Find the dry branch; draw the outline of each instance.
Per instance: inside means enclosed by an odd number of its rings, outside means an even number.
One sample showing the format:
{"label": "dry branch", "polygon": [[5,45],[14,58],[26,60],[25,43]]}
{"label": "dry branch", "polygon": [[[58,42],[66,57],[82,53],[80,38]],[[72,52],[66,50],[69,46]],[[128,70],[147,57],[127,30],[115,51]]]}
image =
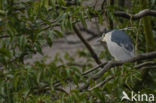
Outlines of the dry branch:
{"label": "dry branch", "polygon": [[156,10],[145,9],[141,11],[136,14],[130,14],[123,11],[117,11],[113,14],[116,16],[125,18],[130,19],[136,20],[141,18],[145,16],[156,16]]}
{"label": "dry branch", "polygon": [[92,79],[98,79],[100,77],[106,72],[113,67],[122,65],[129,62],[133,62],[145,60],[149,59],[156,58],[156,51],[148,53],[146,53],[135,56],[135,57],[130,59],[126,61],[110,61],[105,65],[103,69],[93,76]]}
{"label": "dry branch", "polygon": [[108,63],[106,62],[103,63],[95,67],[94,68],[87,71],[82,74],[82,75],[86,75],[96,70],[101,67],[102,67],[106,64]]}
{"label": "dry branch", "polygon": [[152,61],[147,61],[149,62],[146,62],[136,65],[135,68],[138,69],[143,67],[152,66],[156,65],[156,62]]}
{"label": "dry branch", "polygon": [[89,89],[89,91],[94,90],[92,89],[98,88],[102,86],[106,83],[114,78],[113,76],[109,77],[108,79],[103,81],[99,83],[93,87]]}
{"label": "dry branch", "polygon": [[105,65],[100,71],[88,79],[86,84],[78,89],[81,91],[82,91],[86,89],[88,89],[89,85],[89,81],[93,79],[94,80],[95,80],[99,79],[102,75],[113,67],[119,66],[125,64],[129,62],[133,63],[133,62],[146,60],[156,58],[156,51],[153,51],[153,52],[141,54],[136,56],[135,57],[130,59],[126,61],[110,61],[106,63],[107,62],[105,62],[90,70],[98,69],[103,64]]}
{"label": "dry branch", "polygon": [[93,57],[97,64],[101,64],[101,62],[97,55],[88,42],[84,39],[82,35],[75,25],[73,25],[73,28],[76,34],[79,38],[84,44],[87,48],[91,54],[92,58]]}

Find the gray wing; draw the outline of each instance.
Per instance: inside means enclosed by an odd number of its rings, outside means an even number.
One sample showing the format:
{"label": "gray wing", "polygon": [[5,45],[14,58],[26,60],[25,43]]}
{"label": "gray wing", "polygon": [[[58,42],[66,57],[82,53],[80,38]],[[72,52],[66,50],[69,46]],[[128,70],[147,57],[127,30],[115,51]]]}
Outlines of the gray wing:
{"label": "gray wing", "polygon": [[116,43],[120,46],[123,47],[130,52],[133,52],[133,45],[130,38],[124,31],[120,30],[113,30],[112,33],[111,40]]}

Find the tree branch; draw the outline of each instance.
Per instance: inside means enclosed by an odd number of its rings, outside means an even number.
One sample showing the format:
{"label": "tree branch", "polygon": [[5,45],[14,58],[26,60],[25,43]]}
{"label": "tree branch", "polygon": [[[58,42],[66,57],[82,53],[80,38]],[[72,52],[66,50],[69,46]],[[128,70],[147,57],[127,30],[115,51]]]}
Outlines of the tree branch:
{"label": "tree branch", "polygon": [[76,34],[79,38],[84,44],[87,48],[96,62],[97,64],[101,64],[101,62],[97,55],[88,42],[84,39],[82,35],[75,25],[73,25],[73,28]]}
{"label": "tree branch", "polygon": [[96,70],[101,67],[102,67],[108,63],[106,62],[103,63],[95,67],[94,68],[87,71],[82,74],[82,75],[86,75]]}
{"label": "tree branch", "polygon": [[133,58],[130,59],[126,61],[110,61],[105,65],[103,69],[93,76],[92,79],[96,79],[100,77],[106,72],[113,67],[122,65],[129,62],[133,62],[145,60],[149,59],[156,58],[156,51],[148,53],[146,53],[138,55]]}
{"label": "tree branch", "polygon": [[141,18],[145,16],[156,16],[156,10],[145,9],[141,11],[136,14],[130,14],[123,11],[117,11],[113,14],[116,16],[123,17],[124,18],[136,20]]}
{"label": "tree branch", "polygon": [[106,0],[103,0],[101,7],[102,11],[104,8],[104,6],[106,2]]}
{"label": "tree branch", "polygon": [[115,77],[113,76],[112,76],[107,79],[99,83],[93,87],[89,89],[89,91],[94,90],[92,89],[98,88],[102,86],[106,83],[113,79]]}
{"label": "tree branch", "polygon": [[8,35],[1,35],[0,38],[8,38],[10,36]]}
{"label": "tree branch", "polygon": [[145,60],[150,59],[156,58],[156,51],[153,51],[153,52],[141,54],[134,57],[126,61],[108,61],[107,63],[105,62],[90,70],[99,69],[97,68],[101,67],[102,64],[105,64],[104,68],[103,68],[97,73],[88,79],[86,84],[78,89],[81,91],[83,91],[83,90],[88,88],[89,84],[89,81],[93,79],[93,80],[97,80],[99,78],[106,72],[113,67],[119,66],[125,64],[129,62],[133,63],[133,62]]}
{"label": "tree branch", "polygon": [[152,61],[147,61],[149,62],[146,62],[136,65],[135,68],[138,69],[143,67],[152,66],[156,65],[156,62]]}

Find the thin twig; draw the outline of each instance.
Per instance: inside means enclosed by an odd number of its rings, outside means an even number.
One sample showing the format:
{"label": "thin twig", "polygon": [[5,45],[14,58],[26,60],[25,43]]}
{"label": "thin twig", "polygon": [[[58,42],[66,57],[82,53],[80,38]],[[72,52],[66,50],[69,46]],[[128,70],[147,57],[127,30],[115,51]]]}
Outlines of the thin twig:
{"label": "thin twig", "polygon": [[147,61],[149,62],[146,62],[136,65],[135,68],[138,69],[143,67],[152,66],[156,65],[156,62],[152,61]]}
{"label": "thin twig", "polygon": [[102,11],[104,8],[104,6],[106,2],[106,0],[103,0],[101,7]]}
{"label": "thin twig", "polygon": [[89,90],[90,91],[96,88],[98,88],[102,86],[106,83],[114,78],[114,76],[111,76],[111,77],[99,83],[93,87],[87,90]]}
{"label": "thin twig", "polygon": [[67,91],[62,88],[60,88],[56,87],[55,89],[59,91],[63,92],[68,95],[69,95]]}
{"label": "thin twig", "polygon": [[82,75],[86,75],[96,70],[101,67],[102,67],[106,64],[108,63],[106,62],[103,63],[87,71],[82,74]]}

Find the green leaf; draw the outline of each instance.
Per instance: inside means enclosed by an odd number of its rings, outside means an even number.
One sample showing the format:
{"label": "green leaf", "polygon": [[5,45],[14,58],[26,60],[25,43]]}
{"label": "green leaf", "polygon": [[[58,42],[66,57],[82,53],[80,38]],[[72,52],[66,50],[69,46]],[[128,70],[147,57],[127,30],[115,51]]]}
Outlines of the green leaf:
{"label": "green leaf", "polygon": [[103,15],[99,15],[98,18],[99,23],[102,24],[103,24]]}
{"label": "green leaf", "polygon": [[41,77],[41,72],[39,72],[37,76],[37,82],[39,85]]}
{"label": "green leaf", "polygon": [[3,10],[0,10],[0,15],[5,15],[7,13]]}
{"label": "green leaf", "polygon": [[40,19],[44,22],[48,24],[50,26],[51,26],[51,22],[48,20],[47,19],[45,15],[44,17],[44,15],[40,13]]}
{"label": "green leaf", "polygon": [[63,33],[62,32],[58,30],[54,30],[54,31],[56,34],[56,36],[61,37],[63,37]]}
{"label": "green leaf", "polygon": [[33,10],[34,14],[37,14],[40,7],[40,1],[35,1],[33,4]]}
{"label": "green leaf", "polygon": [[73,26],[72,22],[73,22],[72,18],[69,18],[68,21],[68,26],[69,30],[73,31]]}
{"label": "green leaf", "polygon": [[0,54],[1,56],[5,56],[10,57],[10,51],[8,49],[4,48],[0,48]]}
{"label": "green leaf", "polygon": [[48,37],[46,39],[49,46],[52,46],[52,42],[54,38],[54,34],[53,31],[49,30],[48,33]]}
{"label": "green leaf", "polygon": [[43,53],[42,49],[40,45],[36,45],[36,48],[38,52],[42,55],[43,55]]}
{"label": "green leaf", "polygon": [[49,6],[49,0],[44,0],[44,5],[47,10],[48,10]]}
{"label": "green leaf", "polygon": [[85,17],[83,11],[80,15],[80,20],[84,27],[87,28],[87,25],[85,19]]}
{"label": "green leaf", "polygon": [[23,52],[27,43],[27,39],[26,38],[23,34],[22,36],[20,36],[19,42],[20,48]]}

